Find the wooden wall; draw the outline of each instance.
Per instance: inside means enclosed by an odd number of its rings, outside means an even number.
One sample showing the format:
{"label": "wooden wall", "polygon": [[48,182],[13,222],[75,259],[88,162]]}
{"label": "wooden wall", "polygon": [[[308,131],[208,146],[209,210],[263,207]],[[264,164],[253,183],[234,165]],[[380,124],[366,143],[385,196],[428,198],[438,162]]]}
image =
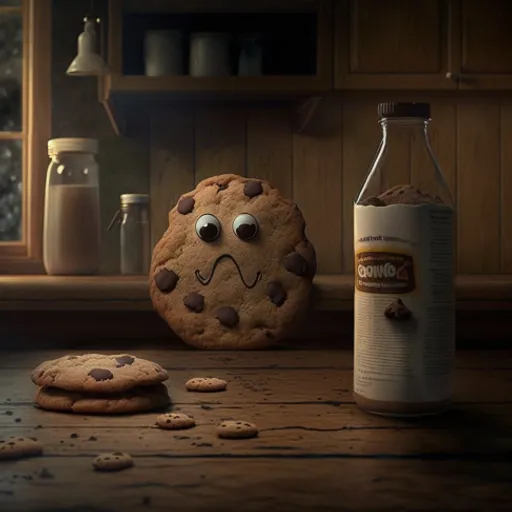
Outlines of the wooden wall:
{"label": "wooden wall", "polygon": [[[154,114],[151,121],[149,158],[150,192],[152,197],[153,243],[157,240],[166,228],[168,210],[181,194],[193,188],[196,183],[208,176],[230,172],[268,179],[297,202],[306,217],[309,236],[317,249],[320,273],[349,273],[353,272],[352,239],[352,202],[372,160],[380,139],[380,129],[377,123],[376,104],[383,99],[375,94],[333,95],[323,103],[312,122],[302,134],[294,133],[294,111],[291,107],[243,108],[225,107],[161,111]],[[447,97],[419,98],[431,102],[433,120],[430,127],[431,144],[458,204],[458,273],[512,273],[512,100],[504,97]],[[411,161],[411,172],[421,172]]]}

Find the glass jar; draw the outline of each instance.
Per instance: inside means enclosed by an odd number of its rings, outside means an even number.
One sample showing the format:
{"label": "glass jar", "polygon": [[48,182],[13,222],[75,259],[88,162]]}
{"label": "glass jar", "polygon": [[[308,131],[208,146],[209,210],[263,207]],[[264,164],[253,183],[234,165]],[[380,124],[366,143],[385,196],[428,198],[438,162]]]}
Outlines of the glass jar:
{"label": "glass jar", "polygon": [[45,195],[43,238],[43,261],[46,272],[51,275],[67,275],[94,274],[98,272],[100,265],[100,208],[98,167],[95,157],[98,151],[98,140],[79,138],[59,138],[48,141],[48,153],[51,159],[47,172]]}
{"label": "glass jar", "polygon": [[227,33],[203,32],[190,34],[189,67],[189,72],[191,76],[203,77],[208,76],[224,76],[231,75],[230,37]]}
{"label": "glass jar", "polygon": [[151,257],[149,196],[146,194],[123,194],[121,197],[121,207],[114,217],[109,227],[109,230],[117,221],[120,225],[120,264],[121,274],[126,275],[148,275]]}
{"label": "glass jar", "polygon": [[382,103],[378,108],[383,139],[354,205],[355,288],[354,371],[354,391],[356,403],[368,412],[394,416],[416,416],[441,412],[449,406],[451,400],[455,345],[454,242],[455,207],[448,187],[428,141],[428,127],[430,120],[430,105],[422,103]]}

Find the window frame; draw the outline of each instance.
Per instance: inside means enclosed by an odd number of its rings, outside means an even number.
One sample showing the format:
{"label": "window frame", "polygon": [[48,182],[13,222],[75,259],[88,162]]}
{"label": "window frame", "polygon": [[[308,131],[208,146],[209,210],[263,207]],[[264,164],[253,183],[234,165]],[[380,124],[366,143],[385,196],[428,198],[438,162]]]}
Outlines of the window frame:
{"label": "window frame", "polygon": [[[22,130],[22,241],[0,242],[0,274],[39,274],[44,273],[42,253],[43,220],[44,206],[44,188],[47,163],[47,142],[51,134],[51,75],[52,59],[51,0],[22,0],[21,7],[23,30]],[[0,132],[0,141],[9,140],[20,140],[18,133]],[[15,11],[16,7],[0,7],[0,12]]]}

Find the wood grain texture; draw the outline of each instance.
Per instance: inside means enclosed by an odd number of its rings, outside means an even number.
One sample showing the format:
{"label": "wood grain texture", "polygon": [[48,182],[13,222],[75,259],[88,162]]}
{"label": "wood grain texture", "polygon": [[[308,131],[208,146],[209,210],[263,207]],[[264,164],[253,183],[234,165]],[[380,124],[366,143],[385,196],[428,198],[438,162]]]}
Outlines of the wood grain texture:
{"label": "wood grain texture", "polygon": [[500,272],[505,273],[512,273],[512,169],[512,100],[508,99],[501,102],[501,137],[500,141],[501,147],[501,182],[500,186],[501,192],[501,267]]}
{"label": "wood grain texture", "polygon": [[[392,3],[375,0],[358,0],[350,2],[351,40],[351,71],[357,73],[439,73],[441,68],[442,22],[441,1],[419,0],[414,2],[399,0]],[[405,39],[408,45],[402,44]]]}
{"label": "wood grain texture", "polygon": [[[295,511],[338,510],[342,495],[344,511],[445,510],[509,510],[512,497],[509,481],[512,477],[509,455],[512,448],[512,409],[509,398],[512,388],[508,376],[512,363],[511,351],[476,351],[458,352],[454,408],[441,416],[419,419],[385,418],[364,413],[350,400],[342,401],[330,398],[351,393],[353,352],[346,351],[223,353],[213,355],[191,351],[139,351],[137,355],[158,361],[170,369],[179,360],[167,384],[175,400],[173,409],[193,415],[198,426],[186,431],[166,431],[154,428],[157,412],[113,417],[55,413],[32,407],[34,387],[27,375],[40,357],[58,357],[65,352],[17,352],[4,352],[0,362],[0,439],[11,435],[37,437],[44,445],[43,456],[19,461],[2,461],[0,487],[2,511],[55,510],[133,510],[150,509],[165,512],[170,506],[183,511],[232,510],[256,511],[265,510]],[[215,425],[229,418],[255,422],[260,430],[258,438],[232,441],[216,438]],[[189,374],[202,375],[206,372],[230,379],[226,392],[206,395],[184,391],[184,380]],[[92,461],[100,452],[125,451],[134,457],[134,466],[128,470],[107,475],[93,471]]]}
{"label": "wood grain texture", "polygon": [[[211,405],[226,404],[234,406],[286,404],[353,403],[352,390],[353,375],[352,369],[342,368],[312,368],[307,370],[307,378],[304,368],[286,370],[266,367],[267,368],[225,369],[215,369],[215,376],[228,381],[228,389],[221,394],[201,395],[188,392],[184,385],[189,378],[202,376],[199,369],[173,370],[169,380],[166,384],[173,402],[177,406],[185,406],[196,404],[207,404]],[[473,367],[457,369],[457,375],[454,394],[456,403],[470,403],[483,402],[495,404],[509,401],[510,393],[508,377],[511,368],[496,368],[484,374],[477,365]],[[35,385],[30,381],[30,369],[2,369],[0,376],[0,404],[7,405],[11,402],[28,405],[33,404],[35,393]],[[508,385],[498,386],[500,379]],[[314,358],[316,351],[312,351],[310,357]]]}
{"label": "wood grain texture", "polygon": [[460,101],[457,108],[457,159],[458,248],[458,273],[496,273],[500,271],[500,110],[499,102],[491,100]]}
{"label": "wood grain texture", "polygon": [[154,112],[151,119],[150,180],[151,208],[151,241],[153,248],[168,227],[168,213],[178,200],[180,196],[194,188],[194,118],[189,110],[174,110],[171,115],[167,111]]}
{"label": "wood grain texture", "polygon": [[[304,460],[295,460],[290,456],[266,458],[222,458],[198,457],[185,459],[171,455],[156,457],[136,457],[134,468],[115,474],[107,475],[92,471],[92,457],[73,456],[58,458],[35,459],[4,463],[6,479],[0,488],[6,512],[25,512],[31,496],[37,496],[37,510],[61,510],[64,503],[67,510],[121,510],[130,512],[147,509],[152,511],[167,512],[170,504],[181,512],[209,512],[213,510],[234,510],[246,512],[258,512],[262,510],[277,510],[285,512],[313,512],[317,510],[339,510],[341,496],[345,512],[368,510],[375,512],[403,510],[429,510],[458,511],[462,510],[483,511],[491,505],[493,511],[506,512],[510,511],[510,490],[508,481],[512,476],[509,462],[499,461],[421,460],[410,461],[376,458],[342,458],[308,457]],[[40,477],[43,468],[54,478]],[[112,509],[113,495],[118,509]],[[364,488],[364,492],[354,491]]]}
{"label": "wood grain texture", "polygon": [[311,126],[309,133],[294,134],[293,143],[293,196],[307,221],[307,234],[317,253],[318,265],[318,273],[339,273],[343,272],[342,261],[342,151],[341,102],[339,97],[331,97],[323,103],[318,118],[325,121],[315,126]]}
{"label": "wood grain texture", "polygon": [[471,74],[512,74],[512,61],[510,57],[510,48],[512,44],[512,35],[509,22],[512,17],[512,4],[507,0],[491,0],[484,3],[471,0],[461,0],[462,39],[461,72]]}
{"label": "wood grain texture", "polygon": [[293,162],[292,158],[293,148],[293,138],[291,128],[290,108],[259,108],[257,109],[249,109],[247,113],[247,175],[267,180],[280,190],[284,197],[291,199],[293,195]]}
{"label": "wood grain texture", "polygon": [[195,119],[195,184],[208,177],[223,174],[231,174],[246,175],[246,115],[244,109],[227,107],[223,108],[215,108],[201,108],[196,110]]}

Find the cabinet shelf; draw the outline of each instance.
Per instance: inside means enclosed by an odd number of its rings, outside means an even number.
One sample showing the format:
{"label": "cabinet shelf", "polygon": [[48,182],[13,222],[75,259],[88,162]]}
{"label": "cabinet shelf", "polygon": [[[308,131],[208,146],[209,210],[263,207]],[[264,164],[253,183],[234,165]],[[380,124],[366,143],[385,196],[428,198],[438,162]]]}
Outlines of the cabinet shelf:
{"label": "cabinet shelf", "polygon": [[[108,16],[108,62],[111,74],[100,80],[100,98],[117,133],[126,133],[130,118],[134,111],[147,111],[157,100],[159,109],[162,103],[216,101],[222,102],[255,101],[295,101],[332,90],[333,84],[332,52],[332,0],[316,0],[259,2],[255,0],[244,2],[207,2],[195,0],[184,4],[176,0],[143,2],[126,0],[110,0]],[[191,77],[187,64],[189,48],[187,39],[194,31],[214,30],[229,33],[233,42],[241,34],[261,31],[268,46],[263,52],[263,73],[258,76],[241,76],[237,74],[236,54],[239,50],[235,42],[230,49],[233,75],[225,76]],[[183,74],[172,76],[146,76],[144,69],[144,33],[155,29],[181,30],[183,37]]]}

